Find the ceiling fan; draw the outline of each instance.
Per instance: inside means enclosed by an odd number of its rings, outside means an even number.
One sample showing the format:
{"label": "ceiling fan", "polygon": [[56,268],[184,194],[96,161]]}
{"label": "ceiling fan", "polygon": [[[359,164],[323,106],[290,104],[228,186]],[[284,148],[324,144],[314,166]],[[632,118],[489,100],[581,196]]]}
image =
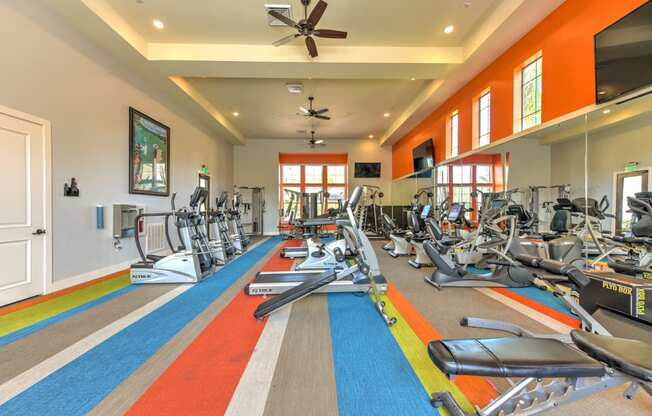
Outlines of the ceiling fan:
{"label": "ceiling fan", "polygon": [[311,137],[309,140],[305,140],[306,143],[312,148],[314,148],[318,146],[325,146],[325,141],[322,139],[316,139],[314,135],[315,135],[315,131],[311,131]]}
{"label": "ceiling fan", "polygon": [[273,43],[274,46],[279,46],[289,42],[294,39],[301,36],[305,36],[305,43],[309,53],[312,58],[317,57],[318,55],[317,47],[313,36],[325,38],[334,38],[343,39],[347,37],[347,32],[325,29],[318,29],[316,27],[328,5],[325,1],[320,0],[308,16],[308,7],[311,0],[300,0],[304,7],[304,18],[296,22],[275,10],[270,10],[268,13],[288,26],[297,29],[298,33],[289,35],[280,39]]}
{"label": "ceiling fan", "polygon": [[306,117],[312,117],[325,120],[329,120],[332,118],[323,114],[327,113],[329,111],[328,108],[324,108],[317,110],[313,109],[313,105],[314,97],[308,97],[309,101],[309,108],[307,109],[304,107],[299,107],[301,113],[297,114],[302,114]]}

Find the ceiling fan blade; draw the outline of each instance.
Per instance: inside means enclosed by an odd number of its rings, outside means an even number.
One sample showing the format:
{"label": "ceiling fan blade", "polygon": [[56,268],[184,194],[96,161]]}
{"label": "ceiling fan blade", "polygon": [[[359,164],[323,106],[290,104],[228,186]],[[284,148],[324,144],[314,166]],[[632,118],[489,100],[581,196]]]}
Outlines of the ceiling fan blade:
{"label": "ceiling fan blade", "polygon": [[326,120],[330,120],[331,118],[331,117],[319,115],[316,115],[315,118]]}
{"label": "ceiling fan blade", "polygon": [[327,112],[330,110],[327,108],[322,108],[324,109],[317,110],[316,109],[315,114],[322,114]]}
{"label": "ceiling fan blade", "polygon": [[317,49],[316,44],[313,38],[309,36],[307,36],[305,42],[310,55],[313,58],[318,56],[318,52]]}
{"label": "ceiling fan blade", "polygon": [[307,20],[308,24],[313,28],[317,25],[321,18],[328,5],[324,0],[320,0],[311,12]]}
{"label": "ceiling fan blade", "polygon": [[314,143],[314,144],[319,145],[320,145],[324,144],[324,140],[320,139],[318,141],[317,139]]}
{"label": "ceiling fan blade", "polygon": [[318,29],[313,32],[314,36],[325,38],[335,38],[342,39],[347,38],[348,33],[343,31],[324,29]]}
{"label": "ceiling fan blade", "polygon": [[306,115],[310,114],[309,110],[303,107],[299,107],[299,110],[303,112]]}
{"label": "ceiling fan blade", "polygon": [[271,44],[274,46],[280,46],[289,42],[297,37],[301,36],[299,35],[301,34],[291,34],[276,41]]}
{"label": "ceiling fan blade", "polygon": [[267,13],[275,18],[279,20],[287,25],[291,27],[298,28],[298,24],[289,18],[280,13],[275,10],[271,10]]}

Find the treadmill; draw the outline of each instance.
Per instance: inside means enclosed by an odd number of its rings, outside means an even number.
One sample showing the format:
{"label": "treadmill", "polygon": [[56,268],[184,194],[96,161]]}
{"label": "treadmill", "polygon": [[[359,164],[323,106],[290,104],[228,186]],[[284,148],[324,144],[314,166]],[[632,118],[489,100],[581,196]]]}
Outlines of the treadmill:
{"label": "treadmill", "polygon": [[[320,280],[324,277],[345,271],[344,266],[337,268],[331,269],[273,272],[259,272],[254,280],[245,287],[245,294],[253,296],[281,294],[290,289],[312,280]],[[359,271],[355,271],[347,274],[343,277],[335,280],[314,290],[315,293],[342,293],[359,292],[366,293],[372,291],[372,283],[367,275]],[[386,293],[387,289],[387,280],[380,274],[375,276],[376,292],[380,294]],[[343,233],[344,237],[347,241],[346,247],[355,247],[357,246],[350,236],[344,228]],[[338,255],[343,257],[341,251]]]}
{"label": "treadmill", "polygon": [[[280,294],[307,281],[320,279],[343,269],[332,269],[328,270],[300,271],[272,272],[259,272],[253,282],[249,283],[245,288],[245,293],[251,296],[274,295]],[[350,293],[360,292],[365,293],[371,291],[371,281],[367,276],[359,272],[355,272],[339,280],[335,280],[328,284],[314,291],[314,293]],[[379,294],[384,294],[387,290],[387,281],[382,275],[375,277],[376,289]]]}

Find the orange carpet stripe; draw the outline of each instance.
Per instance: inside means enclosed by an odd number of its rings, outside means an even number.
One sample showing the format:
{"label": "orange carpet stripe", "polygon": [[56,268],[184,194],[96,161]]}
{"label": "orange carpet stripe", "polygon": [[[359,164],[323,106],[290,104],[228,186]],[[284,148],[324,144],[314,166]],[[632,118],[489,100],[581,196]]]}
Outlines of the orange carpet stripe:
{"label": "orange carpet stripe", "polygon": [[494,291],[506,297],[510,298],[531,308],[556,320],[572,328],[578,329],[580,328],[580,324],[578,320],[559,312],[544,305],[542,305],[534,301],[503,288],[493,288]]}
{"label": "orange carpet stripe", "polygon": [[[401,315],[423,343],[425,348],[430,341],[441,339],[443,338],[402,294],[389,283],[387,295],[393,304],[399,311]],[[457,376],[454,381],[455,383],[466,396],[472,404],[483,407],[497,396],[497,392],[494,386],[487,380],[483,378],[474,376]]]}
{"label": "orange carpet stripe", "polygon": [[253,312],[262,301],[260,297],[250,297],[241,292],[236,297],[206,328],[140,398],[127,413],[127,415],[208,415],[224,414],[261,334],[265,324],[252,319]]}
{"label": "orange carpet stripe", "polygon": [[[128,411],[126,415],[211,415],[224,414],[230,402],[266,323],[256,321],[252,316],[255,309],[264,299],[260,297],[251,297],[240,292],[231,302],[202,332],[160,376]],[[290,270],[292,260],[281,258],[279,249],[261,269],[265,271]],[[291,240],[284,243],[282,247],[298,245]]]}
{"label": "orange carpet stripe", "polygon": [[130,271],[126,269],[105,276],[64,289],[45,295],[39,296],[22,301],[0,308],[0,316],[6,315],[47,301],[56,298],[99,283],[107,280],[121,276]]}

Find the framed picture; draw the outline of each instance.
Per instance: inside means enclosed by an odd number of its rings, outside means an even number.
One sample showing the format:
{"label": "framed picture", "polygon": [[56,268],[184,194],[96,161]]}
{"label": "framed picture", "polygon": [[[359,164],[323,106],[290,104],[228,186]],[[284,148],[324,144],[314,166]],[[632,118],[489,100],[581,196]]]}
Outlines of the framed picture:
{"label": "framed picture", "polygon": [[158,196],[170,196],[170,128],[148,116],[130,107],[129,112],[130,133],[129,144],[129,192],[133,194],[142,194]]}

